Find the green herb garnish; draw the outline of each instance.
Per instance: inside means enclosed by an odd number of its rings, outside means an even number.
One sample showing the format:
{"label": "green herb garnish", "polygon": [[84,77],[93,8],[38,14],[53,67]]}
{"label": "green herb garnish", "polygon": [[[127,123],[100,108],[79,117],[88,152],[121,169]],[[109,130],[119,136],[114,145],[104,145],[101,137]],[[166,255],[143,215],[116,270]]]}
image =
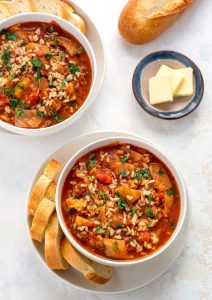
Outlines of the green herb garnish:
{"label": "green herb garnish", "polygon": [[47,52],[43,55],[45,55],[45,57],[50,58],[52,58],[52,52]]}
{"label": "green herb garnish", "polygon": [[42,68],[43,65],[39,58],[34,58],[30,59],[30,61],[33,65],[35,68]]}
{"label": "green herb garnish", "polygon": [[75,55],[73,56],[79,55],[84,52],[84,48],[82,46],[72,54]]}
{"label": "green herb garnish", "polygon": [[10,92],[10,89],[8,88],[4,88],[4,94],[8,96]]}
{"label": "green herb garnish", "polygon": [[119,209],[124,209],[128,207],[128,205],[125,201],[124,199],[119,199],[118,201],[118,205]]}
{"label": "green herb garnish", "polygon": [[8,63],[11,57],[11,55],[9,51],[7,50],[3,50],[3,54],[1,58],[4,63]]}
{"label": "green herb garnish", "polygon": [[23,72],[25,71],[25,67],[27,66],[23,65],[20,67],[20,71]]}
{"label": "green herb garnish", "polygon": [[104,233],[105,236],[109,236],[109,231],[107,230],[105,230]]}
{"label": "green herb garnish", "polygon": [[11,108],[15,108],[18,102],[18,100],[14,98],[10,98],[10,106]]}
{"label": "green herb garnish", "polygon": [[174,195],[175,192],[173,187],[171,188],[167,191],[167,193],[169,196]]}
{"label": "green herb garnish", "polygon": [[55,29],[54,25],[50,25],[49,29],[49,33],[50,31],[51,33],[55,31]]}
{"label": "green herb garnish", "polygon": [[160,168],[158,172],[158,175],[163,176],[161,175],[165,174],[165,170],[162,168]]}
{"label": "green herb garnish", "polygon": [[57,47],[58,47],[59,41],[58,43],[58,39],[54,39],[53,43],[54,41],[54,46]]}
{"label": "green herb garnish", "polygon": [[151,204],[152,199],[153,201],[153,196],[151,195],[149,195],[148,198],[149,204]]}
{"label": "green herb garnish", "polygon": [[113,242],[113,246],[115,251],[119,250],[118,249],[118,242]]}
{"label": "green herb garnish", "polygon": [[117,224],[116,228],[119,229],[117,228],[122,228],[124,226],[121,224]]}
{"label": "green herb garnish", "polygon": [[155,219],[156,218],[155,214],[152,213],[152,208],[150,207],[149,206],[146,210],[146,216],[152,218],[150,219]]}
{"label": "green herb garnish", "polygon": [[42,118],[45,117],[45,113],[41,111],[37,110],[37,115]]}
{"label": "green herb garnish", "polygon": [[139,207],[135,206],[131,208],[132,213],[133,212],[136,212],[138,208]]}
{"label": "green herb garnish", "polygon": [[71,74],[75,74],[75,73],[80,71],[79,67],[75,64],[73,63],[69,63],[69,66]]}
{"label": "green herb garnish", "polygon": [[127,155],[123,155],[120,160],[120,162],[124,163],[129,161],[127,160],[129,159]]}
{"label": "green herb garnish", "polygon": [[60,122],[64,120],[63,118],[60,118],[58,113],[53,111],[50,112],[54,122]]}
{"label": "green herb garnish", "polygon": [[24,86],[22,85],[17,85],[17,88],[23,90],[24,90]]}
{"label": "green herb garnish", "polygon": [[92,160],[92,159],[96,157],[96,154],[95,153],[91,153],[90,155],[89,153],[88,159]]}
{"label": "green herb garnish", "polygon": [[17,35],[15,33],[7,31],[5,34],[7,40],[13,41],[17,40]]}
{"label": "green herb garnish", "polygon": [[102,227],[102,224],[99,224],[95,229],[97,234],[101,234],[100,233]]}
{"label": "green herb garnish", "polygon": [[121,172],[118,174],[122,177],[124,177],[128,175],[128,170],[125,170]]}
{"label": "green herb garnish", "polygon": [[136,171],[134,175],[134,180],[135,178],[138,182],[139,181],[143,178],[144,179],[150,179],[150,174],[149,169],[143,169]]}

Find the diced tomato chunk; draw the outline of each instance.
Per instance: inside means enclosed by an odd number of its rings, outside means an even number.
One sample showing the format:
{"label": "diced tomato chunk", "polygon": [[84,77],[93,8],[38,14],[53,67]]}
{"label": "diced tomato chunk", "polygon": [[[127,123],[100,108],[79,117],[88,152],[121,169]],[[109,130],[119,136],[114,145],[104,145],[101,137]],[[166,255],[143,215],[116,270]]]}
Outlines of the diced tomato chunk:
{"label": "diced tomato chunk", "polygon": [[4,94],[0,94],[0,107],[1,107],[5,106],[9,104],[9,98]]}
{"label": "diced tomato chunk", "polygon": [[34,105],[38,103],[39,101],[39,87],[33,83],[32,84],[31,83],[29,87],[25,92],[25,93],[23,101],[28,106]]}
{"label": "diced tomato chunk", "polygon": [[108,169],[100,169],[96,171],[96,177],[98,181],[99,182],[103,184],[107,184],[107,185],[112,183],[112,174],[110,170]]}
{"label": "diced tomato chunk", "polygon": [[151,239],[151,233],[149,232],[140,232],[138,239],[140,241],[149,243]]}

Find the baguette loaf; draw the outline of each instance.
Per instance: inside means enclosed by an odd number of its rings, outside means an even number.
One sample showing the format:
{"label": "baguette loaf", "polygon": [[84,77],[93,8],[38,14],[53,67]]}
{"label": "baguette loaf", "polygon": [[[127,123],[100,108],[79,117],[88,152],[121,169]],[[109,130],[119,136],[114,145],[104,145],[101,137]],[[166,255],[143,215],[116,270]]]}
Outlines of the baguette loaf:
{"label": "baguette loaf", "polygon": [[175,22],[188,6],[190,6],[195,0],[129,0],[128,2],[122,11],[119,20],[119,31],[122,37],[131,43],[138,44],[142,44],[147,43],[153,40],[163,33],[170,26]]}
{"label": "baguette loaf", "polygon": [[47,13],[55,15],[63,18],[64,16],[64,12],[62,8],[62,6],[59,0],[50,0],[52,1],[46,0],[30,0],[32,4],[33,8],[35,11]]}
{"label": "baguette loaf", "polygon": [[62,256],[61,254],[60,245],[62,236],[63,238],[63,233],[60,226],[58,220],[56,212],[51,218],[45,232],[45,259],[47,264],[49,268],[54,269],[68,269],[69,266]]}
{"label": "baguette loaf", "polygon": [[85,278],[96,283],[100,284],[104,284],[108,282],[111,278],[112,274],[112,268],[107,266],[102,265],[91,260],[81,254],[74,248],[72,246],[66,238],[64,238],[61,245],[61,251],[63,256],[70,265],[83,274]]}

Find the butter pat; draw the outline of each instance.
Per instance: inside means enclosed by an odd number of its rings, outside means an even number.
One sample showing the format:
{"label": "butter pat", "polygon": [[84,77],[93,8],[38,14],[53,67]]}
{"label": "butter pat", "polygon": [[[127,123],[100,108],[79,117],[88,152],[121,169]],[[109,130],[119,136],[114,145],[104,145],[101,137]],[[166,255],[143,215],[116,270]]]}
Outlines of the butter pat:
{"label": "butter pat", "polygon": [[173,93],[171,81],[171,77],[169,76],[164,76],[162,77],[154,77],[150,78],[149,83],[149,84],[150,104],[155,105],[155,104],[159,104],[167,102],[172,102],[173,100]]}
{"label": "butter pat", "polygon": [[194,90],[193,75],[193,70],[190,66],[189,68],[178,69],[177,71],[181,73],[183,75],[184,79],[177,90],[175,91],[174,96],[178,97],[185,96],[189,96],[193,95]]}
{"label": "butter pat", "polygon": [[171,68],[165,65],[162,65],[156,75],[156,77],[170,76],[171,78],[171,82],[173,93],[174,94],[175,94],[180,85],[183,81],[184,77],[178,70],[171,69]]}

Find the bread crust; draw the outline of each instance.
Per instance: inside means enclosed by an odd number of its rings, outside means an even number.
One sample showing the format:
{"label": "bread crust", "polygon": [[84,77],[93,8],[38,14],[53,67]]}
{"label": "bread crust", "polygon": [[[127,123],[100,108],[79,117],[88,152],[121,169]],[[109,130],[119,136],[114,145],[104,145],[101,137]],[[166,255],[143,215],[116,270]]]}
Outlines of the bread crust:
{"label": "bread crust", "polygon": [[64,238],[61,245],[61,251],[63,256],[70,265],[83,274],[85,278],[96,283],[100,284],[104,284],[110,280],[112,276],[112,268],[110,267],[99,264],[89,259],[81,254],[74,248],[72,246],[66,238]]}
{"label": "bread crust", "polygon": [[33,239],[37,241],[42,242],[44,238],[45,231],[48,224],[49,220],[55,209],[55,205],[54,202],[53,202],[47,198],[43,198],[41,202],[39,203],[38,208],[37,208],[33,219],[32,224],[30,231],[30,234]]}
{"label": "bread crust", "polygon": [[55,191],[53,189],[55,188],[56,191],[56,186],[50,186],[51,182],[57,177],[61,169],[61,164],[57,161],[53,159],[48,162],[48,163],[45,168],[43,173],[37,181],[33,187],[32,190],[30,197],[28,206],[28,210],[29,214],[34,215],[37,208],[41,200],[42,200],[46,193],[47,193],[47,198],[49,197],[53,202],[54,200],[54,195]]}
{"label": "bread crust", "polygon": [[186,8],[190,6],[195,0],[181,0],[175,1],[171,0],[165,1],[163,5],[159,7],[158,1],[154,0],[129,0],[128,2],[122,11],[120,16],[118,25],[121,36],[129,42],[136,44],[142,44],[147,43],[155,39],[165,31],[179,18]]}
{"label": "bread crust", "polygon": [[55,214],[53,214],[46,229],[45,234],[45,249],[44,247],[45,255],[45,260],[49,268],[54,269],[62,269],[64,270],[69,268],[69,264],[65,261],[61,254],[60,246],[62,237],[63,237],[63,233],[60,226],[58,220],[56,212]]}

